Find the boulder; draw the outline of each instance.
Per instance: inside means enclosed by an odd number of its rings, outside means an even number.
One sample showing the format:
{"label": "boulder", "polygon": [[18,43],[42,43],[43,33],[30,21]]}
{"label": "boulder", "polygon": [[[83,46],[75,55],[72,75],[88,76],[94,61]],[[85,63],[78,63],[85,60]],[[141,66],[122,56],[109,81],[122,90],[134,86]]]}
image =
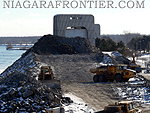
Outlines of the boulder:
{"label": "boulder", "polygon": [[23,97],[26,98],[32,95],[33,95],[33,91],[29,90],[27,90],[27,91],[23,93]]}

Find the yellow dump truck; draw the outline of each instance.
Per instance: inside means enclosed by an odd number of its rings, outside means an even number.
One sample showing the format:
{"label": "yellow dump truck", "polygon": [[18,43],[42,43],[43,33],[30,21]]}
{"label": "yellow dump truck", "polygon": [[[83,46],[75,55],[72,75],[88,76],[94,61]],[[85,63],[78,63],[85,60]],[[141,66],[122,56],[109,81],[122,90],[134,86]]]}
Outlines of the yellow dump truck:
{"label": "yellow dump truck", "polygon": [[91,74],[92,73],[93,73],[97,74],[93,76],[93,81],[96,82],[104,82],[111,81],[111,82],[115,80],[117,82],[127,81],[131,78],[136,77],[136,72],[134,70],[128,69],[127,70],[127,65],[121,64],[119,65],[112,65],[102,66],[95,69],[90,69]]}
{"label": "yellow dump truck", "polygon": [[52,88],[58,88],[56,89],[61,88],[60,81],[59,80],[55,80],[54,77],[54,76],[51,66],[43,66],[42,65],[41,70],[38,76],[38,80],[42,83],[46,85],[51,87]]}
{"label": "yellow dump truck", "polygon": [[141,112],[143,111],[138,108],[134,108],[133,105],[133,101],[119,101],[121,102],[117,102],[114,104],[106,106],[103,111],[97,112],[100,113],[143,113]]}

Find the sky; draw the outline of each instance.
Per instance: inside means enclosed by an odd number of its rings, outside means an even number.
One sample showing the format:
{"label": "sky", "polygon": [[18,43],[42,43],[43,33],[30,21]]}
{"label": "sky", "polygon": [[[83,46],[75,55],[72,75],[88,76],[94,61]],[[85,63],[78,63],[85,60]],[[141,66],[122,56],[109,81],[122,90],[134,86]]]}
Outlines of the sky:
{"label": "sky", "polygon": [[[137,33],[148,35],[150,34],[150,0],[0,0],[0,36],[42,36],[46,34],[53,34],[53,19],[54,15],[59,14],[92,14],[95,18],[95,24],[100,24],[101,28],[100,29],[101,35],[106,34],[124,34],[124,32]],[[80,7],[80,1],[84,3],[86,2],[86,6],[85,8],[82,4]],[[45,3],[45,5],[40,5],[40,3]],[[63,4],[68,3],[67,6]],[[31,4],[30,6],[29,8],[29,4]],[[42,1],[44,2],[39,2]]]}

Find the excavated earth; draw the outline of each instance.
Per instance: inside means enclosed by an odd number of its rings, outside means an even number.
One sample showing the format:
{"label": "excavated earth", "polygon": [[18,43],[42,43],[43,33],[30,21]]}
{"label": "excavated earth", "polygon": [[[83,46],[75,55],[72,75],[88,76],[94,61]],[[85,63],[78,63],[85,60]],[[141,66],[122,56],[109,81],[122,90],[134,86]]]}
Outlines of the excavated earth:
{"label": "excavated earth", "polygon": [[[122,99],[114,92],[114,88],[120,86],[124,87],[126,84],[128,87],[128,84],[111,82],[105,83],[94,83],[92,79],[93,79],[93,74],[89,73],[91,68],[96,68],[103,59],[104,55],[94,46],[86,39],[81,37],[71,38],[60,37],[51,35],[46,35],[41,38],[38,41],[33,47],[28,50],[15,62],[9,67],[1,74],[0,83],[2,89],[0,91],[1,100],[0,101],[2,111],[8,111],[10,105],[16,107],[11,107],[15,110],[25,110],[29,108],[34,108],[32,109],[28,110],[38,112],[35,110],[44,110],[48,107],[58,106],[62,100],[66,100],[61,98],[61,94],[71,92],[77,96],[83,99],[83,101],[87,103],[87,105],[93,107],[95,111],[99,111],[109,104],[113,104],[113,103]],[[38,82],[36,78],[40,71],[40,66],[50,65],[54,73],[56,79],[61,81],[61,85],[62,93],[48,87]],[[32,104],[36,104],[36,109],[31,106]],[[2,97],[8,97],[8,101],[6,98],[2,99]],[[22,75],[24,78],[23,80],[21,79]],[[27,108],[24,107],[28,104]]]}

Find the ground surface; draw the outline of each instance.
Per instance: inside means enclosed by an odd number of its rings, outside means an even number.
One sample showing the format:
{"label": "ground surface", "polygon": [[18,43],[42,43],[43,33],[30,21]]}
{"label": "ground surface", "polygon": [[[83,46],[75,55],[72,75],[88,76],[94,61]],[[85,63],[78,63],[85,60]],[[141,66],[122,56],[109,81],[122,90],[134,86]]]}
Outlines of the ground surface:
{"label": "ground surface", "polygon": [[116,96],[115,96],[113,91],[111,87],[112,87],[114,83],[99,83],[87,82],[81,83],[73,82],[71,83],[62,83],[62,90],[64,93],[67,92],[71,92],[80,98],[83,99],[84,102],[88,104],[88,106],[90,106],[96,110],[94,111],[99,111],[103,109],[103,108],[109,104],[112,104],[118,100],[120,99]]}
{"label": "ground surface", "polygon": [[[91,81],[92,82],[86,82],[80,83],[74,82],[68,83],[70,82],[66,83],[62,83],[62,89],[63,93],[67,92],[71,92],[75,95],[82,99],[83,99],[84,102],[88,104],[87,105],[92,107],[95,111],[96,112],[103,110],[103,108],[109,104],[113,104],[118,101],[121,100],[117,95],[116,96],[112,88],[117,86],[119,85],[123,85],[124,83],[109,82],[107,83],[95,83]],[[139,108],[143,110],[143,113],[150,113],[150,109],[148,108]]]}

